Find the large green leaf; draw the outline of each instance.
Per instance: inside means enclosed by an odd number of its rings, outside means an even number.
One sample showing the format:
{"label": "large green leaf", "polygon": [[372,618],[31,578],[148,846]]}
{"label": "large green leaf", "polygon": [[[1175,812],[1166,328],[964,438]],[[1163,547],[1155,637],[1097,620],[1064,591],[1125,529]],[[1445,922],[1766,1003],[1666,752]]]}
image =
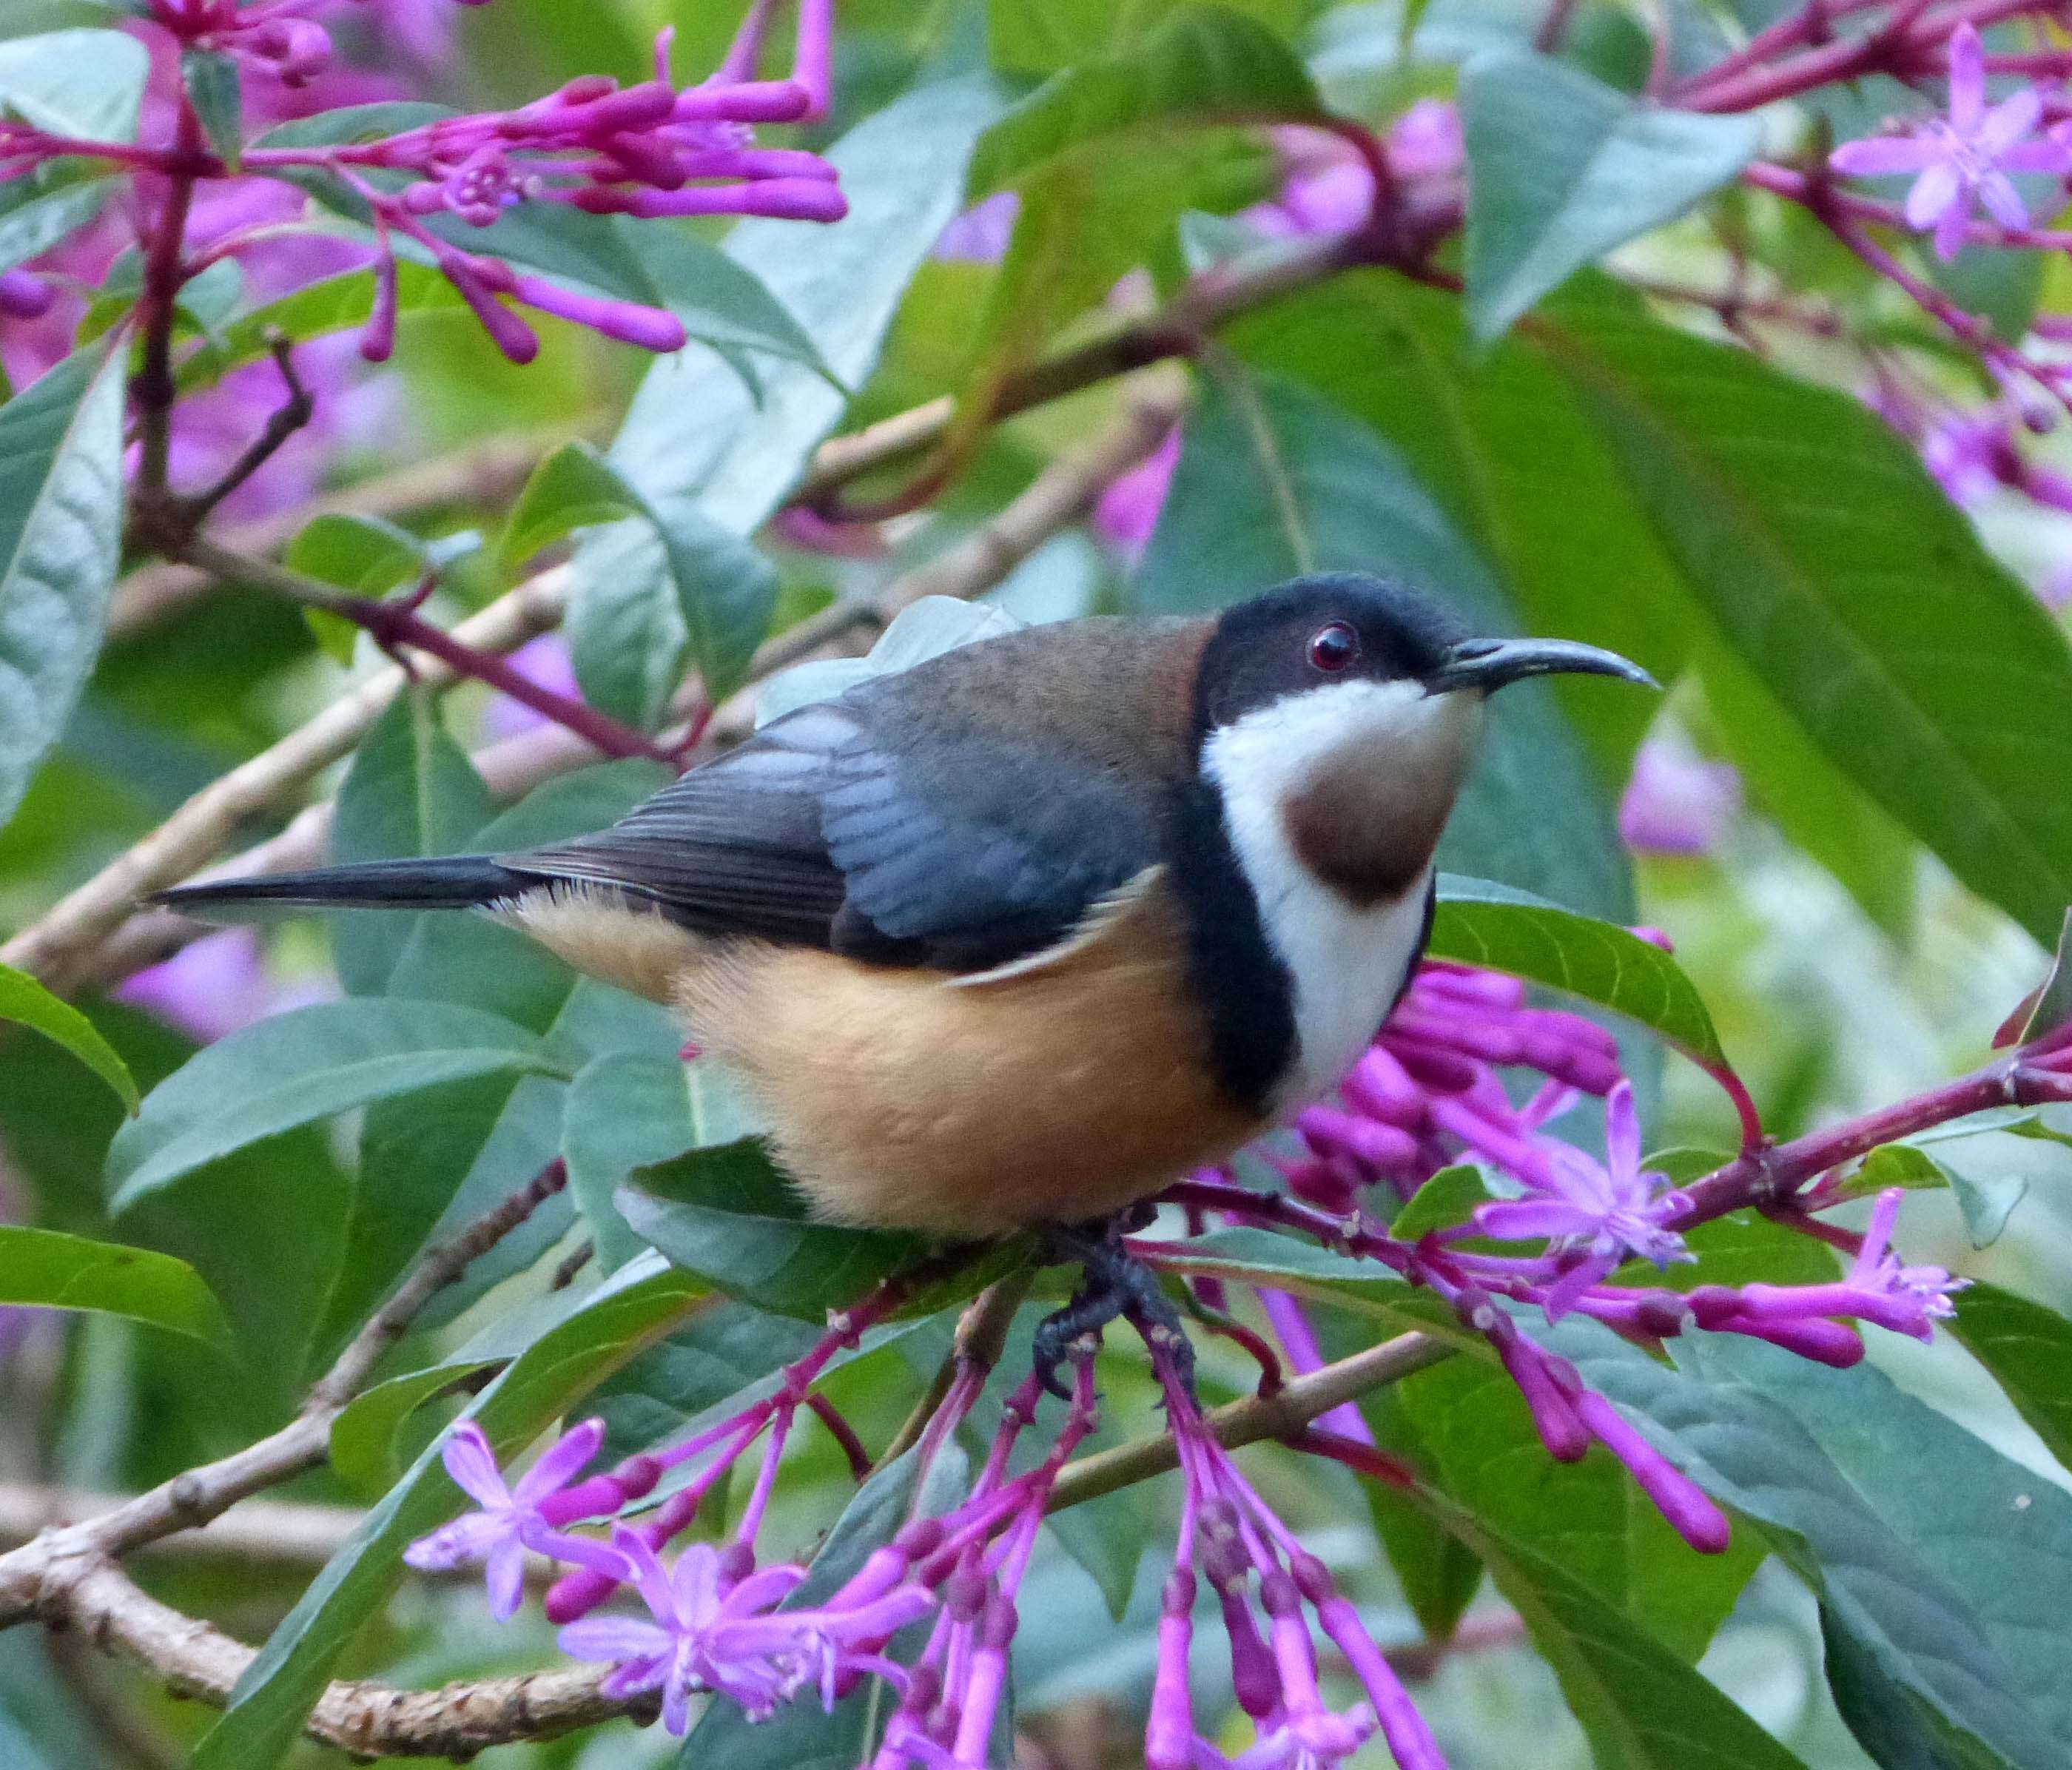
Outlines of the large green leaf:
{"label": "large green leaf", "polygon": [[1460,85],[1468,181],[1466,252],[1466,306],[1472,330],[1485,342],[1496,338],[1565,278],[1617,246],[1677,216],[1739,173],[1758,147],[1762,125],[1752,116],[1701,116],[1630,99],[1571,65],[1521,49],[1478,58],[1470,64]]}
{"label": "large green leaf", "polygon": [[[453,1513],[461,1497],[442,1469],[437,1444],[426,1450],[401,1481],[372,1510],[275,1630],[236,1685],[229,1710],[203,1741],[194,1758],[195,1770],[235,1770],[278,1761],[290,1747],[340,1657],[358,1632],[388,1600],[401,1575],[402,1550]],[[699,1301],[704,1289],[697,1281],[654,1260],[630,1265],[594,1292],[579,1312],[548,1330],[474,1401],[465,1412],[487,1433],[500,1458],[515,1455],[588,1390],[660,1337]]]}
{"label": "large green leaf", "polygon": [[149,1250],[117,1246],[47,1230],[0,1225],[0,1303],[112,1313],[188,1336],[227,1349],[230,1333],[221,1306],[207,1284],[187,1263]]}
{"label": "large green leaf", "polygon": [[1726,1065],[1709,1016],[1695,988],[1671,955],[1618,924],[1576,914],[1504,887],[1449,874],[1441,876],[1429,950],[1433,955],[1526,978],[1618,1012],[1655,1031],[1712,1070]]}
{"label": "large green leaf", "polygon": [[[1383,572],[1429,592],[1481,631],[1509,630],[1513,619],[1487,567],[1429,495],[1402,454],[1338,405],[1281,376],[1236,369],[1213,378],[1189,425],[1170,489],[1133,585],[1133,602],[1145,613],[1199,613],[1215,610],[1291,576],[1335,569]],[[1573,736],[1540,684],[1510,689],[1494,703],[1488,739],[1440,850],[1441,864],[1466,874],[1491,877],[1614,920],[1632,917],[1631,889],[1607,802]],[[1599,683],[1606,693],[1634,691]]]}
{"label": "large green leaf", "polygon": [[37,129],[64,137],[125,143],[136,139],[139,110],[150,70],[149,55],[142,42],[121,31],[69,29],[0,43],[0,109],[12,113]]}
{"label": "large green leaf", "polygon": [[1562,302],[1542,342],[1591,404],[1659,535],[1730,644],[1821,750],[1975,889],[2047,942],[2054,938],[2072,890],[2072,727],[2061,715],[2072,700],[2072,646],[2039,603],[1984,552],[1967,521],[1942,497],[1912,450],[1881,421],[1848,396],[1784,375],[1753,356],[1663,326],[1594,287]]}
{"label": "large green leaf", "polygon": [[123,354],[105,343],[74,354],[0,408],[0,823],[13,813],[36,766],[68,718],[98,650],[118,556],[122,524]]}
{"label": "large green leaf", "polygon": [[1297,121],[1322,115],[1320,102],[1302,64],[1283,40],[1254,20],[1225,6],[1191,6],[1178,12],[1124,52],[1061,72],[989,129],[972,162],[971,187],[974,196],[1021,182],[1062,156],[1083,154],[1090,146],[1104,146],[1110,154],[1128,150],[1127,138],[1141,132],[1246,121]]}
{"label": "large green leaf", "polygon": [[[802,237],[798,224],[752,219],[733,229],[723,250],[736,265],[757,276],[810,336],[832,376],[856,386],[869,376],[906,285],[960,201],[972,145],[997,108],[985,87],[961,83],[922,86],[860,124],[829,152],[851,207],[845,220]],[[775,511],[846,406],[846,397],[819,372],[786,363],[765,375],[759,401],[724,367],[684,352],[650,368],[609,456],[612,464],[667,521],[693,509],[707,523],[737,537],[752,533]],[[643,525],[627,522],[587,535],[576,552],[570,626],[582,651],[586,627],[610,627],[590,649],[593,676],[606,651],[617,649],[616,671],[638,671],[643,651],[686,647],[689,639],[657,536]],[[588,606],[600,601],[639,602],[635,610]]]}
{"label": "large green leaf", "polygon": [[1597,1770],[1804,1770],[1799,1761],[1704,1678],[1574,1575],[1440,1495],[1426,1492],[1421,1502],[1488,1564],[1499,1587],[1523,1618],[1536,1645],[1556,1671],[1570,1706],[1589,1737]]}
{"label": "large green leaf", "polygon": [[[331,836],[331,856],[340,864],[450,854],[460,851],[490,815],[492,803],[488,788],[446,729],[436,699],[425,692],[399,694],[361,741],[339,789]],[[342,912],[331,922],[334,957],[341,984],[353,995],[372,996],[386,991],[399,957],[420,917],[394,911]]]}
{"label": "large green leaf", "polygon": [[137,1086],[126,1065],[86,1016],[51,993],[35,979],[10,967],[0,965],[0,1020],[29,1028],[63,1047],[101,1077],[134,1114],[140,1103]]}
{"label": "large green leaf", "polygon": [[205,1049],[146,1097],[141,1114],[120,1131],[110,1151],[109,1174],[113,1208],[119,1212],[179,1178],[249,1144],[372,1102],[500,1072],[550,1072],[553,1067],[528,1029],[479,1010],[422,1001],[359,999],[291,1011],[251,1025]]}
{"label": "large green leaf", "polygon": [[1959,1296],[1952,1333],[1989,1372],[2062,1465],[2072,1469],[2072,1321],[2054,1311],[1994,1284],[1975,1281]]}
{"label": "large green leaf", "polygon": [[1716,1498],[1762,1523],[1776,1549],[1820,1595],[1830,1620],[1883,1680],[2019,1770],[2062,1764],[2072,1747],[2072,1691],[2064,1682],[2059,1620],[2072,1602],[2072,1497],[2016,1464],[1866,1365],[1840,1372],[1739,1337],[1690,1336],[1675,1345],[1675,1367],[1659,1364],[1593,1324],[1569,1321],[1554,1337],[1591,1386],[1609,1395]]}

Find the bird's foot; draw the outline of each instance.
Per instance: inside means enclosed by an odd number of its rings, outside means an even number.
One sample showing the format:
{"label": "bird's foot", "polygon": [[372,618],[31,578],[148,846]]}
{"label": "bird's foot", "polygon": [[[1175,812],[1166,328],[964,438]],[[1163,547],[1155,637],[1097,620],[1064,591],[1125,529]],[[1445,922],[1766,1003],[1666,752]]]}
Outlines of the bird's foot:
{"label": "bird's foot", "polygon": [[1177,1308],[1151,1269],[1121,1245],[1125,1228],[1140,1226],[1129,1216],[1105,1222],[1059,1227],[1050,1232],[1053,1250],[1060,1263],[1076,1261],[1082,1268],[1082,1283],[1068,1303],[1038,1325],[1033,1341],[1034,1367],[1042,1386],[1063,1400],[1072,1398],[1057,1374],[1066,1361],[1092,1357],[1098,1347],[1100,1330],[1119,1316],[1128,1319],[1153,1350],[1166,1353],[1190,1395],[1193,1391],[1194,1354]]}

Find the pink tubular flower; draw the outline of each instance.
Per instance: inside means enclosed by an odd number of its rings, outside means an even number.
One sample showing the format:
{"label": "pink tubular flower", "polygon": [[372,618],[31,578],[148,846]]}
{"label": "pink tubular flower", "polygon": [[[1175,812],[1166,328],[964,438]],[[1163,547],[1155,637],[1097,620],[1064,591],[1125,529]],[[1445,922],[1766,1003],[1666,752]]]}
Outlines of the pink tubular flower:
{"label": "pink tubular flower", "polygon": [[2072,155],[2062,144],[2033,136],[2043,111],[2042,95],[2027,86],[1988,109],[1986,104],[1984,56],[1979,31],[1967,21],[1951,35],[1949,47],[1949,108],[1946,117],[1930,120],[1906,135],[1872,138],[1841,144],[1829,157],[1832,169],[1850,177],[1916,174],[1903,207],[1906,220],[1918,232],[1932,232],[1936,253],[1945,261],[1954,257],[1964,243],[1975,203],[2005,228],[2025,228],[2029,218],[2009,173],[2064,174],[2072,167]]}
{"label": "pink tubular flower", "polygon": [[1662,1174],[1642,1170],[1639,1130],[1630,1084],[1622,1079],[1606,1099],[1606,1162],[1602,1164],[1569,1144],[1548,1145],[1548,1182],[1534,1197],[1482,1205],[1474,1212],[1474,1226],[1487,1235],[1515,1240],[1540,1238],[1569,1244],[1574,1259],[1547,1296],[1546,1313],[1557,1320],[1581,1291],[1605,1276],[1630,1255],[1649,1259],[1660,1267],[1673,1261],[1693,1259],[1679,1235],[1661,1222],[1684,1203]]}
{"label": "pink tubular flower", "polygon": [[1779,1330],[1834,1325],[1832,1317],[1854,1317],[1925,1341],[1932,1337],[1932,1321],[1954,1315],[1953,1293],[1969,1283],[1936,1266],[1903,1267],[1890,1246],[1890,1235],[1903,1194],[1897,1188],[1879,1193],[1858,1254],[1844,1279],[1837,1283],[1793,1287],[1753,1283],[1732,1290],[1708,1287],[1692,1292],[1689,1302],[1700,1326],[1753,1333],[1779,1339]]}
{"label": "pink tubular flower", "polygon": [[594,1456],[605,1434],[602,1421],[592,1419],[565,1434],[512,1486],[506,1482],[484,1433],[473,1421],[464,1422],[448,1436],[441,1458],[454,1483],[477,1502],[479,1509],[464,1514],[410,1545],[403,1555],[406,1563],[421,1571],[444,1571],[480,1562],[484,1567],[491,1614],[502,1622],[515,1614],[520,1601],[525,1550],[530,1549],[549,1554],[594,1553],[594,1546],[564,1536],[541,1509]]}

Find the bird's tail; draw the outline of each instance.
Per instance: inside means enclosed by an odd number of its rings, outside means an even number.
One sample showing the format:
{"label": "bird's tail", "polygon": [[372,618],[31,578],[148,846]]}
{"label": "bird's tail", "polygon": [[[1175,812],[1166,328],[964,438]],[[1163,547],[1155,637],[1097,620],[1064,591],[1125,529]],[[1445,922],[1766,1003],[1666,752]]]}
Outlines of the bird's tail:
{"label": "bird's tail", "polygon": [[422,910],[475,907],[516,896],[544,882],[536,876],[514,869],[486,855],[397,860],[212,881],[177,888],[154,894],[149,901],[205,920],[237,922],[251,914],[294,907]]}

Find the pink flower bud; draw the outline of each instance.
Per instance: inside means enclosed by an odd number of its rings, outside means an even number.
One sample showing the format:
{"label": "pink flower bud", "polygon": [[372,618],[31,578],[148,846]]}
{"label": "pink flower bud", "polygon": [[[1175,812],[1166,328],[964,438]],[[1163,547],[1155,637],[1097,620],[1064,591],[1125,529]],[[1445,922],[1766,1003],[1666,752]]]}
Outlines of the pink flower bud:
{"label": "pink flower bud", "polygon": [[606,336],[664,355],[683,348],[689,339],[682,321],[665,310],[577,292],[528,274],[516,277],[510,291],[517,301],[594,330]]}

